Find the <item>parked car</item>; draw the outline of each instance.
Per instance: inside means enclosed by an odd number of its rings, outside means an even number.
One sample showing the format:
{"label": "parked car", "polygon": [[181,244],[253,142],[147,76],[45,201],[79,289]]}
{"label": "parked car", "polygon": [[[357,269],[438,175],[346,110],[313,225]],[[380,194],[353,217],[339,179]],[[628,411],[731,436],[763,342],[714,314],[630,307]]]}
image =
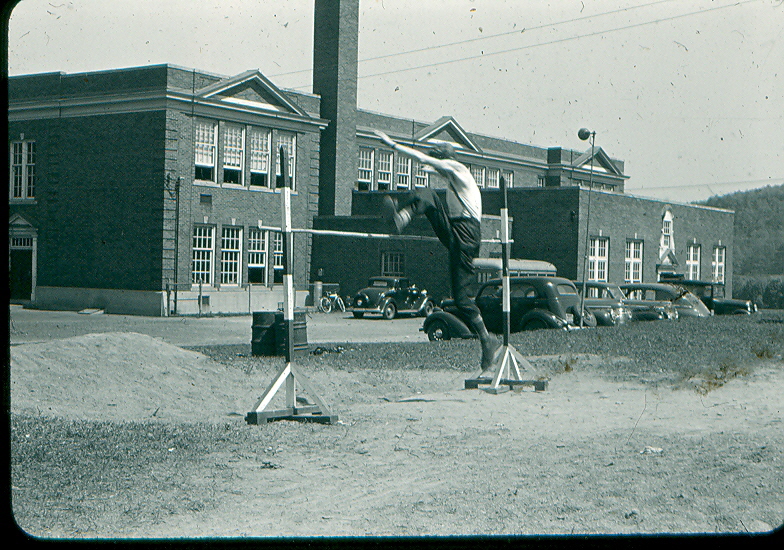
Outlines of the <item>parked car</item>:
{"label": "parked car", "polygon": [[[632,318],[632,310],[624,303],[625,297],[623,292],[616,284],[592,281],[585,281],[586,295],[584,300],[585,308],[594,315],[599,326],[614,326],[628,323]],[[582,295],[583,282],[575,281],[575,286]]]}
{"label": "parked car", "polygon": [[[569,329],[579,327],[580,298],[576,287],[570,280],[558,277],[510,277],[510,332],[551,328]],[[453,338],[472,338],[476,336],[454,305],[454,300],[443,300],[440,307],[426,318],[421,330],[427,333],[429,340],[449,340]],[[481,286],[475,300],[488,330],[497,334],[503,333],[502,288],[502,279],[494,279]],[[596,319],[590,312],[586,312],[583,325],[596,327]]]}
{"label": "parked car", "polygon": [[657,311],[660,307],[666,309],[669,304],[674,307],[677,314],[675,318],[688,317],[710,317],[710,312],[700,299],[685,288],[667,283],[629,283],[620,285],[626,296],[626,303],[633,309],[637,307],[652,307]]}
{"label": "parked car", "polygon": [[671,279],[663,279],[685,288],[691,292],[699,298],[713,314],[717,315],[736,314],[751,314],[757,312],[758,308],[756,304],[749,300],[734,299],[725,297],[725,289],[724,284],[706,281],[692,280],[688,280],[680,278],[673,278]]}
{"label": "parked car", "polygon": [[401,314],[411,314],[427,316],[434,310],[435,304],[425,289],[418,289],[408,278],[396,277],[370,277],[368,286],[357,293],[352,303],[353,307],[353,316],[360,319],[366,314],[379,314],[385,319],[390,320]]}

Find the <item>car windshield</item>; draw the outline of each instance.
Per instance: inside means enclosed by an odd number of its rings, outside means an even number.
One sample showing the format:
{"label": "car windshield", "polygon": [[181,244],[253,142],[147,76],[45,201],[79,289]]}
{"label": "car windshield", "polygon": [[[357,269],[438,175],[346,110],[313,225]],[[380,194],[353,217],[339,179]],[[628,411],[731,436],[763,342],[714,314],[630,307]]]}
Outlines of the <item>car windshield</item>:
{"label": "car windshield", "polygon": [[381,279],[370,280],[370,286],[375,287],[379,287],[388,288],[390,285],[388,281]]}

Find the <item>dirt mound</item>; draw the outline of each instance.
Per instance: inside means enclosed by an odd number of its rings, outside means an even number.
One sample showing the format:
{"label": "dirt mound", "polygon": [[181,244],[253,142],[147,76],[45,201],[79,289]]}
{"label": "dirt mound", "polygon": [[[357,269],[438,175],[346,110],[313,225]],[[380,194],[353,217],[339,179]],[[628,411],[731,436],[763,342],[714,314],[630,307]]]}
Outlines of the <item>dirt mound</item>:
{"label": "dirt mound", "polygon": [[20,345],[11,347],[11,412],[77,419],[119,421],[128,420],[201,421],[217,421],[232,414],[245,414],[263,389],[264,383],[258,376],[249,376],[240,371],[218,364],[201,354],[176,347],[156,338],[136,333],[100,333],[42,343]]}

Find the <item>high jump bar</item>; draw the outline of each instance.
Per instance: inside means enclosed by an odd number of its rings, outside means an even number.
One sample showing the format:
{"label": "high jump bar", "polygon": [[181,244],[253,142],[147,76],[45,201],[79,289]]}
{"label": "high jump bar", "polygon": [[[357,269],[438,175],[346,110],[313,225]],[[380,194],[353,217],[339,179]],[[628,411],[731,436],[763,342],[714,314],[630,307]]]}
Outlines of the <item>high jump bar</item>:
{"label": "high jump bar", "polygon": [[[312,229],[292,228],[291,233],[299,233],[359,238],[372,238],[402,240],[429,241],[435,241],[440,242],[437,237],[417,235],[408,235],[404,234],[398,235],[375,233],[332,230]],[[257,229],[276,231],[282,231],[281,227],[259,225]],[[502,243],[502,239],[483,239],[481,243]]]}

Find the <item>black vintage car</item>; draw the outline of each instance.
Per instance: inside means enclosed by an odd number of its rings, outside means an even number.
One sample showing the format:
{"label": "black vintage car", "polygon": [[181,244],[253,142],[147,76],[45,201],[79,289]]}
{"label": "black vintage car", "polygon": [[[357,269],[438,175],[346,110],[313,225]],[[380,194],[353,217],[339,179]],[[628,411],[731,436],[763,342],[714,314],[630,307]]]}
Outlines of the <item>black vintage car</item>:
{"label": "black vintage car", "polygon": [[[710,316],[710,312],[702,301],[686,289],[676,285],[665,283],[626,283],[619,286],[626,296],[625,302],[633,311],[638,309],[653,308],[657,310],[661,308],[668,310],[667,316],[662,318],[677,319],[687,317],[693,317],[702,318]],[[677,315],[672,316],[669,312],[673,307]]]}
{"label": "black vintage car", "polygon": [[580,282],[574,281],[578,290],[582,294],[584,284],[586,291],[585,306],[596,318],[598,326],[614,326],[628,323],[632,318],[632,310],[624,303],[625,297],[621,289],[616,284],[604,282],[588,281]]}
{"label": "black vintage car", "polygon": [[[571,329],[580,326],[581,303],[577,288],[570,280],[558,277],[510,277],[510,332],[515,332],[551,328]],[[445,300],[438,309],[427,317],[421,330],[427,333],[429,340],[449,340],[453,338],[472,338],[476,336],[460,315],[452,300]],[[475,300],[488,330],[497,334],[503,334],[502,287],[502,279],[494,279],[481,286]],[[582,325],[592,327],[596,326],[596,318],[586,310]]]}
{"label": "black vintage car", "polygon": [[398,277],[380,277],[370,277],[367,287],[357,293],[352,303],[354,318],[361,318],[368,314],[379,314],[385,319],[391,320],[400,314],[410,314],[427,316],[433,311],[435,306],[433,301],[425,289],[419,289],[406,278]]}
{"label": "black vintage car", "polygon": [[725,297],[725,289],[723,284],[708,281],[690,280],[675,277],[671,278],[662,277],[662,281],[667,281],[680,286],[688,290],[698,297],[714,315],[741,314],[749,315],[758,311],[757,305],[749,300],[734,299]]}

